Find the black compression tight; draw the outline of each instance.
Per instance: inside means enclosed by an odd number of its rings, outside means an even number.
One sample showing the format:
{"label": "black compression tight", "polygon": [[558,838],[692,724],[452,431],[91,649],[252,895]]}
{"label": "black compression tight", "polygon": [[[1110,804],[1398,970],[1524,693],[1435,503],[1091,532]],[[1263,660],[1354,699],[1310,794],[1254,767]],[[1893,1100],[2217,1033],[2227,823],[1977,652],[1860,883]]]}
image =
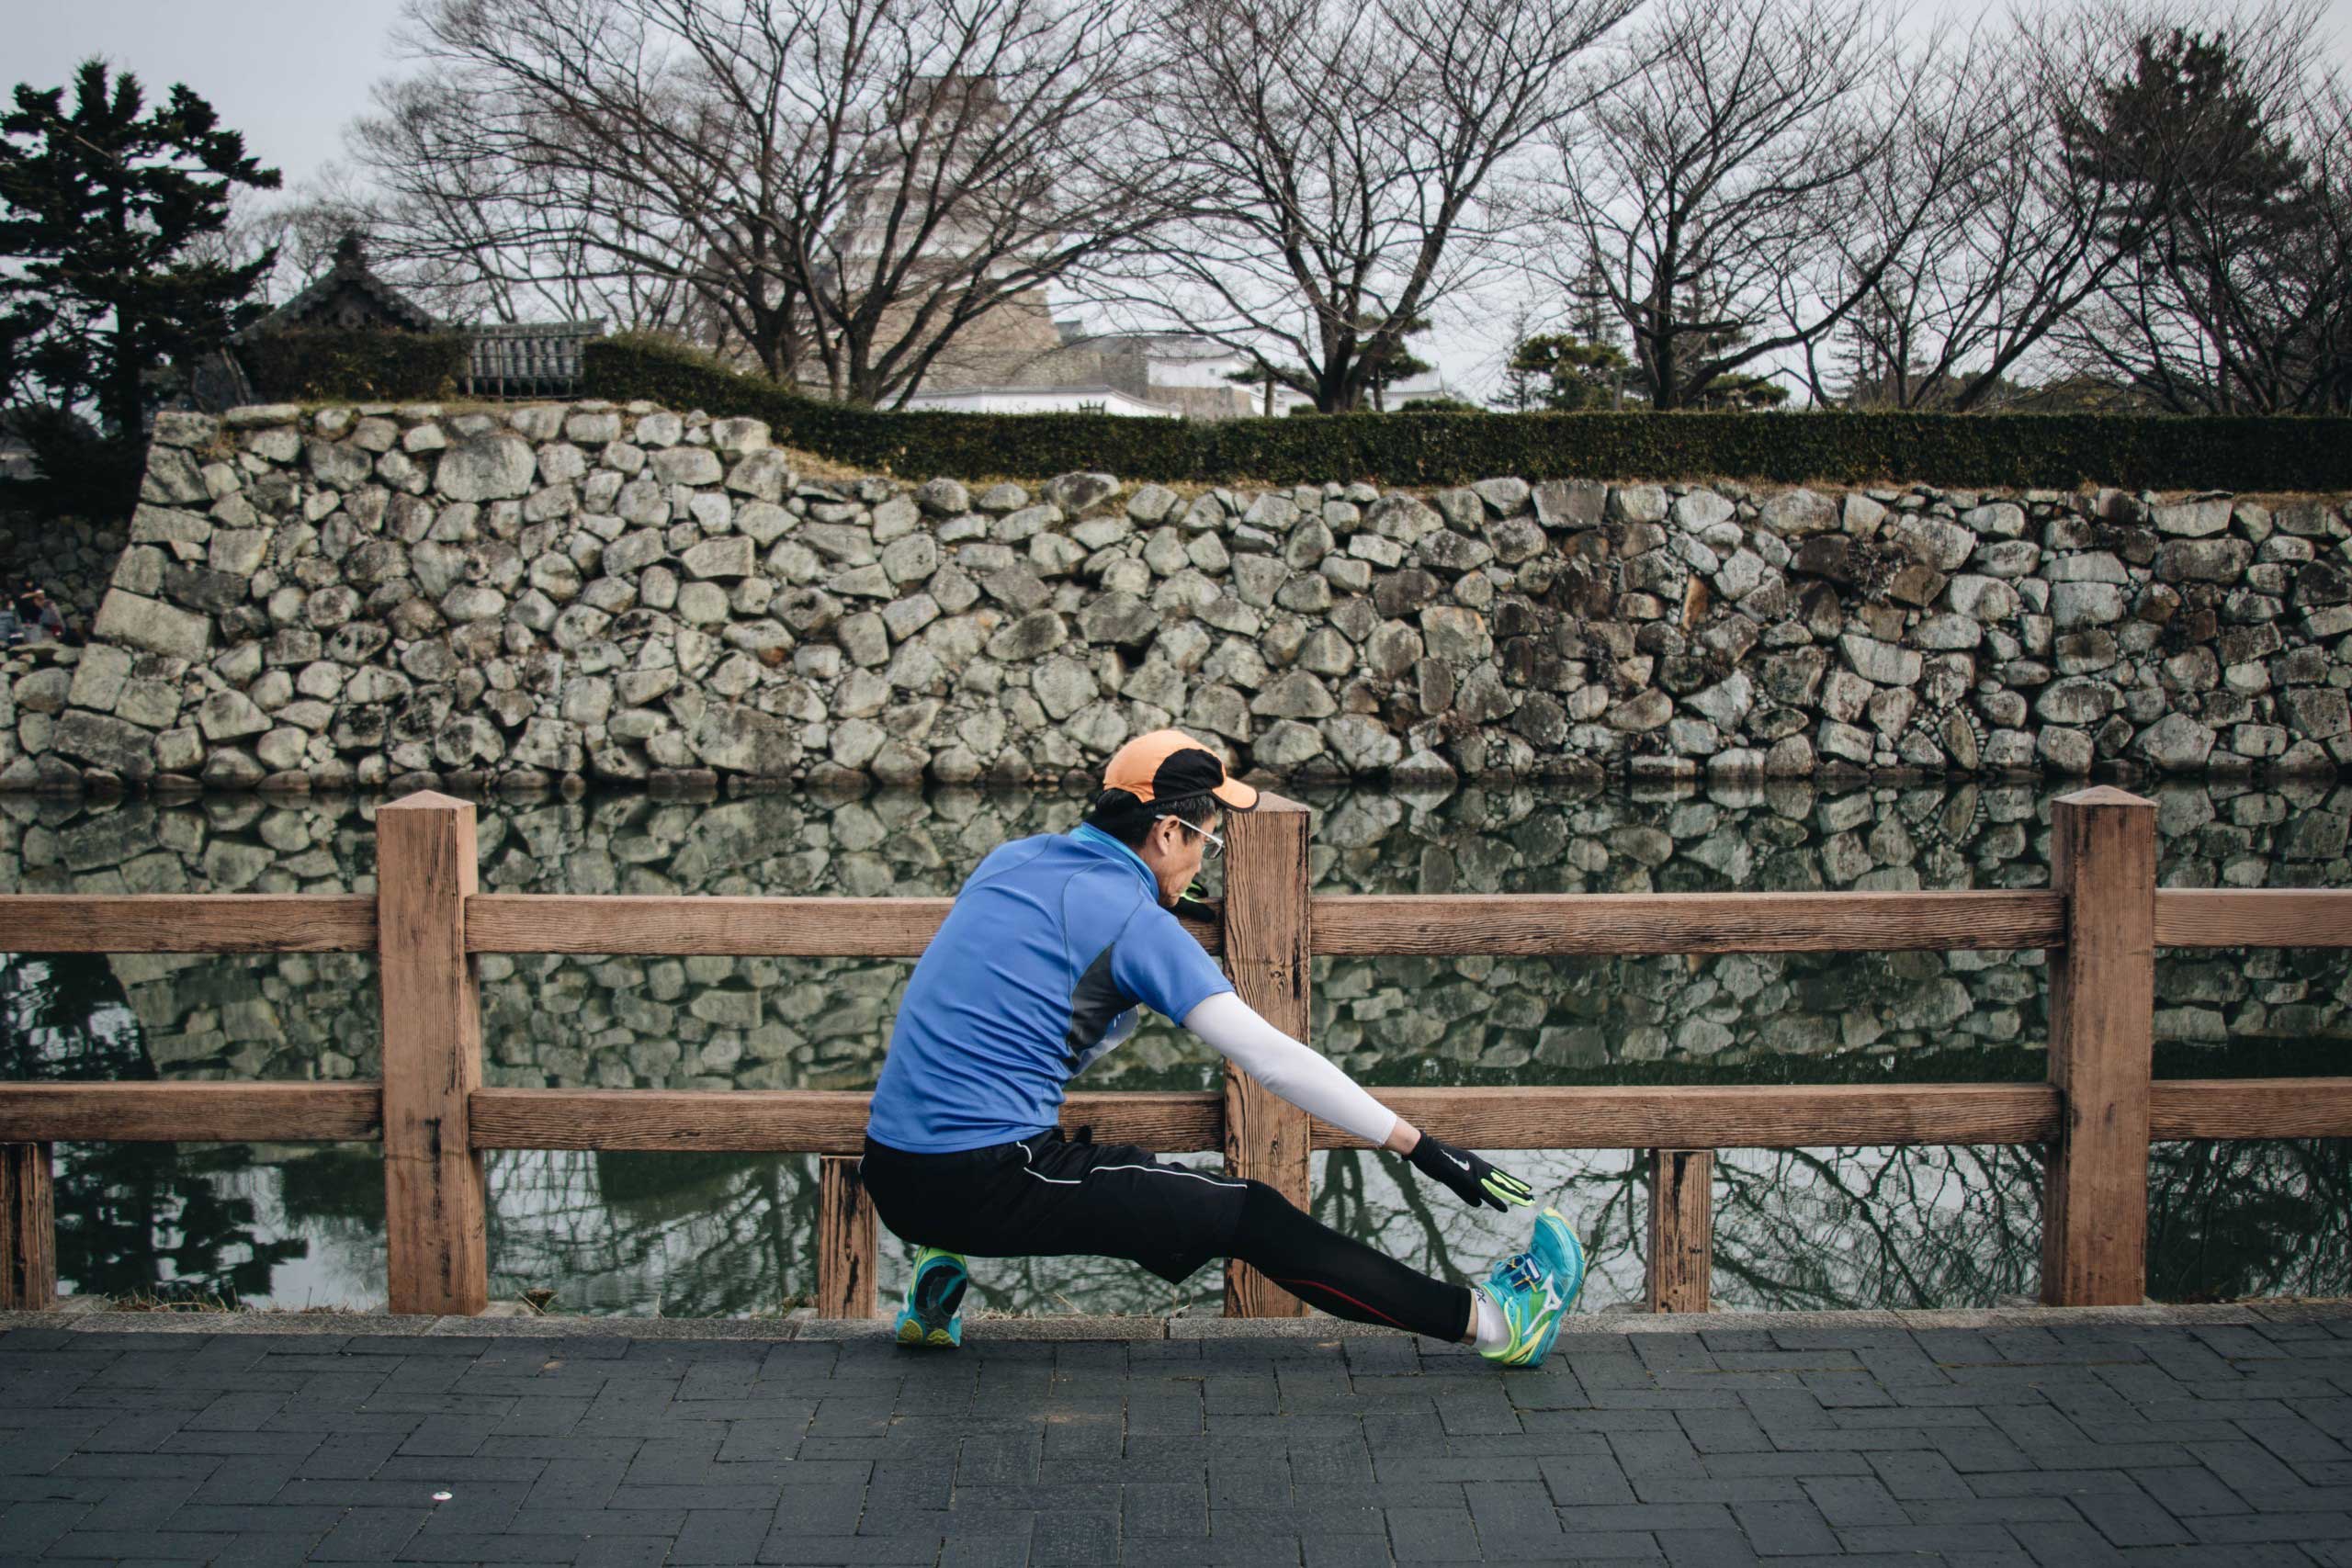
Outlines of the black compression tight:
{"label": "black compression tight", "polygon": [[1321,1224],[1267,1185],[1252,1179],[1232,1244],[1231,1256],[1251,1265],[1285,1290],[1334,1316],[1359,1322],[1380,1324],[1452,1342],[1463,1341],[1469,1325],[1472,1306],[1470,1291],[1433,1279]]}

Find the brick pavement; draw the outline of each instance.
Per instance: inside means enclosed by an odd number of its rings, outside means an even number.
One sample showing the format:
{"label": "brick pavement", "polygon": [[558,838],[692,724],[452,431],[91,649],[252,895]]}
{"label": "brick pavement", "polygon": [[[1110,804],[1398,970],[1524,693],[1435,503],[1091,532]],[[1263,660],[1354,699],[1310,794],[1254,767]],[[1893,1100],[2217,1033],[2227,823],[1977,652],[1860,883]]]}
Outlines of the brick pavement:
{"label": "brick pavement", "polygon": [[1701,1330],[1576,1333],[1540,1372],[1500,1375],[1466,1352],[1393,1336],[1064,1342],[987,1337],[956,1353],[907,1352],[872,1337],[688,1340],[588,1334],[359,1333],[147,1332],[22,1325],[0,1335],[0,1563],[1177,1564],[1557,1563],[2016,1565],[2352,1565],[2352,1315],[2183,1324],[2052,1320],[1943,1328],[1726,1317]]}

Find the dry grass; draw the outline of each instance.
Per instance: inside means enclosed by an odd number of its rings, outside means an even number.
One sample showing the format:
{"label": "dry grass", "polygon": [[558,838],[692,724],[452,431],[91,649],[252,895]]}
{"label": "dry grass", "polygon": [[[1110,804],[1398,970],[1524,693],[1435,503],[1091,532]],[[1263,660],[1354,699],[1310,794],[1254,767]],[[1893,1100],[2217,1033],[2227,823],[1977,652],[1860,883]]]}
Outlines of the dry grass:
{"label": "dry grass", "polygon": [[119,1313],[316,1316],[343,1316],[366,1315],[369,1309],[338,1304],[307,1304],[300,1307],[283,1306],[254,1307],[212,1292],[164,1297],[146,1291],[127,1295],[106,1298],[106,1310]]}

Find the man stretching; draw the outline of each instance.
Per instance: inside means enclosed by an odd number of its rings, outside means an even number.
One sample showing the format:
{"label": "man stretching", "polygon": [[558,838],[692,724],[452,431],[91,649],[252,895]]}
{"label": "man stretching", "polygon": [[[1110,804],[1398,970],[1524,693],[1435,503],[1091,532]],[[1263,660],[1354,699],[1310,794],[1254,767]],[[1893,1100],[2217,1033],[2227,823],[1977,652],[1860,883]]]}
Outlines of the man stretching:
{"label": "man stretching", "polygon": [[1556,1210],[1543,1210],[1529,1249],[1501,1260],[1476,1290],[1439,1281],[1320,1224],[1266,1184],[1197,1172],[1135,1146],[1094,1145],[1086,1127],[1067,1138],[1056,1122],[1068,1080],[1134,1032],[1140,1005],[1180,1021],[1277,1095],[1327,1122],[1396,1154],[1475,1206],[1532,1205],[1530,1187],[1476,1155],[1419,1132],[1380,1104],[1325,1057],[1275,1028],[1250,1008],[1171,911],[1208,853],[1221,852],[1220,808],[1252,810],[1256,789],[1227,777],[1220,758],[1181,730],[1162,729],[1132,739],[1113,757],[1086,822],[1068,834],[1037,835],[998,846],[973,871],[912,973],[872,1102],[860,1171],[877,1214],[894,1234],[921,1248],[896,1334],[907,1345],[957,1346],[966,1257],[1102,1256],[1131,1259],[1175,1284],[1212,1258],[1235,1257],[1329,1314],[1469,1344],[1498,1363],[1532,1367],[1543,1360],[1584,1280],[1583,1250]]}

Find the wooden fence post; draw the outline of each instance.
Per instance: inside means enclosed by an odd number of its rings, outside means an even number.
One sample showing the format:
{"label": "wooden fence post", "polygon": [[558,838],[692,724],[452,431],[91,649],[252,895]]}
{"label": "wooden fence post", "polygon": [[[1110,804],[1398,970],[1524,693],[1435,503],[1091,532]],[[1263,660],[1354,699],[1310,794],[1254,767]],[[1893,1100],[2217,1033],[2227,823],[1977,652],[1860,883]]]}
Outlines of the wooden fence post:
{"label": "wooden fence post", "polygon": [[2154,802],[2102,785],[2063,796],[2053,806],[2052,886],[2065,900],[2065,945],[2051,953],[2049,1077],[2061,1098],[2059,1139],[2049,1146],[2043,1211],[2042,1301],[2051,1305],[2138,1305],[2144,1298],[2153,1023],[2155,854]]}
{"label": "wooden fence post", "polygon": [[[1302,804],[1262,792],[1255,811],[1226,814],[1225,965],[1241,998],[1277,1028],[1303,1040],[1308,1038],[1311,953],[1308,852],[1310,813]],[[1228,1174],[1263,1181],[1303,1209],[1309,1205],[1310,1123],[1307,1117],[1227,1063],[1225,1068],[1225,1145]],[[1225,1314],[1250,1317],[1305,1316],[1306,1304],[1244,1264],[1227,1260]]]}
{"label": "wooden fence post", "polygon": [[46,1311],[54,1303],[56,1283],[54,1207],[51,1165],[52,1145],[47,1143],[0,1143],[0,1310]]}
{"label": "wooden fence post", "polygon": [[437,793],[421,792],[379,807],[377,815],[379,985],[382,1017],[382,1139],[386,1180],[389,1299],[394,1314],[475,1314],[487,1305],[486,1203],[481,1156],[470,1147],[468,1101],[481,1081],[481,1045],[477,964],[465,948],[464,907],[477,882],[474,807]]}
{"label": "wooden fence post", "polygon": [[827,1318],[871,1318],[877,1315],[876,1278],[876,1217],[862,1186],[857,1156],[821,1156],[818,1241],[817,1316]]}
{"label": "wooden fence post", "polygon": [[1713,1150],[1650,1150],[1650,1206],[1648,1221],[1647,1308],[1650,1312],[1702,1313],[1711,1310]]}

